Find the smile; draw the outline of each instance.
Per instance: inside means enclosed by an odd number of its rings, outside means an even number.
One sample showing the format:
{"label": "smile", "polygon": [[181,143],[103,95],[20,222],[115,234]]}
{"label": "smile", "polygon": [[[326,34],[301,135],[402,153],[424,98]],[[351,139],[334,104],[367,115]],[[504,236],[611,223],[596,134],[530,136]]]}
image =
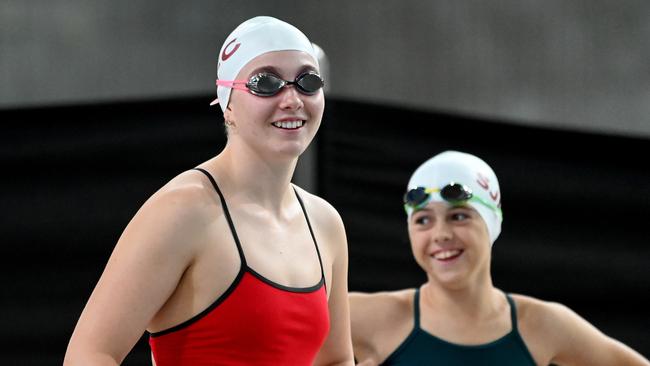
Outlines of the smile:
{"label": "smile", "polygon": [[296,120],[292,121],[277,121],[272,123],[272,125],[278,128],[292,130],[301,128],[303,126],[304,122],[303,120]]}
{"label": "smile", "polygon": [[458,257],[463,253],[463,249],[452,249],[450,250],[442,250],[437,252],[432,255],[435,259],[443,261],[449,261],[454,259]]}

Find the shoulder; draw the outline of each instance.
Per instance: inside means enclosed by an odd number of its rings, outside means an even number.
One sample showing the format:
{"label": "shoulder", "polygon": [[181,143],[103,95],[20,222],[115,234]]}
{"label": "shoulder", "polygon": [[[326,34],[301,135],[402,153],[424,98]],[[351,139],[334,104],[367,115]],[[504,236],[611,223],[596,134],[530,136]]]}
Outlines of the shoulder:
{"label": "shoulder", "polygon": [[149,198],[142,207],[140,211],[158,216],[173,213],[175,218],[181,220],[189,218],[193,219],[197,218],[196,215],[200,214],[216,204],[220,205],[216,195],[210,184],[200,172],[187,171],[180,174],[172,179]]}
{"label": "shoulder", "polygon": [[342,254],[347,251],[347,241],[344,224],[341,217],[335,208],[328,202],[324,199],[308,192],[294,185],[296,191],[303,203],[313,230],[318,239],[319,243],[321,242],[332,250],[332,253],[338,253]]}
{"label": "shoulder", "polygon": [[[519,329],[521,335],[536,360],[544,364],[555,363],[559,360],[573,360],[581,354],[583,350],[593,349],[595,347],[604,349],[603,345],[610,345],[604,335],[568,307],[560,303],[542,300],[528,296],[520,295],[511,295],[515,301],[518,313]],[[584,364],[594,364],[590,361]],[[597,354],[592,351],[592,355]]]}
{"label": "shoulder", "polygon": [[391,311],[412,310],[415,289],[403,289],[405,290],[391,291],[386,291],[373,293],[355,292],[349,292],[349,300],[352,307],[359,310],[370,310]]}
{"label": "shoulder", "polygon": [[378,328],[385,328],[390,329],[394,325],[390,322],[400,323],[406,320],[410,320],[413,315],[413,304],[415,289],[406,289],[404,290],[372,293],[350,292],[348,296],[350,305],[350,312],[353,332],[368,332],[375,333],[381,329]]}
{"label": "shoulder", "polygon": [[622,343],[606,335],[567,306],[556,302],[545,301],[522,295],[513,295],[519,311],[520,332],[536,359],[546,364],[623,365],[649,365],[648,361],[635,351]]}
{"label": "shoulder", "polygon": [[385,360],[388,355],[395,350],[413,328],[413,312],[414,288],[405,290],[373,293],[350,292],[349,296],[352,340],[355,354],[359,361],[370,360],[377,362]]}
{"label": "shoulder", "polygon": [[333,227],[342,226],[343,224],[342,220],[337,210],[328,202],[324,199],[301,188],[299,186],[293,185],[297,193],[302,200],[308,213],[313,220],[325,225]]}
{"label": "shoulder", "polygon": [[515,294],[509,294],[515,303],[517,314],[518,330],[530,352],[538,364],[549,364],[553,358],[557,355],[561,345],[568,343],[565,337],[569,334],[566,331],[568,323],[566,317],[570,309],[560,303],[541,300],[530,296]]}
{"label": "shoulder", "polygon": [[528,326],[540,330],[557,331],[557,327],[562,327],[573,318],[578,316],[571,309],[561,303],[542,300],[529,296],[517,294],[510,294],[517,307],[518,318],[523,326]]}
{"label": "shoulder", "polygon": [[207,224],[221,213],[219,200],[209,182],[201,173],[193,171],[187,171],[180,174],[171,180],[150,197],[140,208],[127,227],[125,234],[131,237],[136,237],[141,241],[145,239],[159,243],[173,243],[179,240],[186,243],[191,242],[192,237],[202,234]]}

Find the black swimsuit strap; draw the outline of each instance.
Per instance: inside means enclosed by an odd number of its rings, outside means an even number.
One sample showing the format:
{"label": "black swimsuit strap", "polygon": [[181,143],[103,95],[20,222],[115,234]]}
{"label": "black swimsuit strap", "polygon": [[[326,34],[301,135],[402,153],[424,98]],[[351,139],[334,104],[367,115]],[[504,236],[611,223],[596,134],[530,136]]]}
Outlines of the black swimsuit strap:
{"label": "black swimsuit strap", "polygon": [[327,290],[327,286],[325,282],[325,278],[322,260],[318,245],[311,225],[308,215],[303,202],[300,196],[294,187],[294,191],[301,207],[303,212],[314,244],[317,254],[320,266],[321,272],[321,278],[324,284]]}
{"label": "black swimsuit strap", "polygon": [[419,303],[420,293],[420,289],[416,287],[414,298],[414,327],[416,328],[420,328],[420,308]]}
{"label": "black swimsuit strap", "polygon": [[516,305],[514,301],[510,295],[509,294],[505,294],[511,310],[511,319],[513,331],[517,331],[518,330],[517,319],[517,314]]}
{"label": "black swimsuit strap", "polygon": [[242,268],[248,268],[245,256],[239,239],[232,219],[230,214],[224,197],[221,191],[218,186],[216,181],[211,174],[207,171],[201,168],[195,168],[193,169],[203,173],[207,176],[215,189],[220,199],[223,209],[225,215],[240,256],[242,263]]}
{"label": "black swimsuit strap", "polygon": [[[517,317],[516,304],[512,298],[509,294],[505,294],[508,302],[510,306],[511,314],[511,320],[513,331],[518,329]],[[414,317],[415,327],[420,327],[420,317],[419,300],[420,294],[419,288],[416,288],[414,298]]]}

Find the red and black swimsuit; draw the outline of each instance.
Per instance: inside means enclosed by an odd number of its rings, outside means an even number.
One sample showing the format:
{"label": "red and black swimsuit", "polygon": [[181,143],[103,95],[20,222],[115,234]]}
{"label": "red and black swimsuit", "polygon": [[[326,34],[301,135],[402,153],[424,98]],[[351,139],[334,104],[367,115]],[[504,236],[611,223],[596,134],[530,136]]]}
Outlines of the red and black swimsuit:
{"label": "red and black swimsuit", "polygon": [[241,259],[241,269],[233,282],[225,292],[205,310],[188,320],[169,329],[151,334],[149,342],[157,366],[208,365],[312,365],[315,358],[329,331],[329,317],[325,282],[322,261],[316,240],[303,203],[296,191],[296,195],[305,216],[321,267],[321,280],[316,285],[305,288],[292,288],[275,283],[248,267],[244,253],[224,198],[213,177],[204,169],[197,169],[204,173],[210,180],[218,194]]}

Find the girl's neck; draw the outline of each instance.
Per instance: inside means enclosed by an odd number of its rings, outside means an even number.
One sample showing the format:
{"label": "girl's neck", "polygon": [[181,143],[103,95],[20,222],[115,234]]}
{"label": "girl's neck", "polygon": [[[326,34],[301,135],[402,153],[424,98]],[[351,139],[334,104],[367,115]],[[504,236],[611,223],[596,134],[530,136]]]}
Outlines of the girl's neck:
{"label": "girl's neck", "polygon": [[491,280],[488,275],[488,278],[482,280],[474,281],[466,286],[455,288],[446,287],[434,281],[430,280],[421,287],[422,304],[435,310],[435,311],[460,317],[466,317],[479,319],[484,317],[488,317],[495,313],[504,300],[503,294],[497,289],[493,287]]}
{"label": "girl's neck", "polygon": [[239,149],[235,151],[227,146],[218,156],[207,162],[207,166],[217,175],[218,182],[223,185],[229,200],[241,203],[254,203],[272,211],[280,212],[283,206],[292,199],[293,191],[290,183],[297,163],[297,158],[286,160],[270,160],[258,155],[254,151]]}

